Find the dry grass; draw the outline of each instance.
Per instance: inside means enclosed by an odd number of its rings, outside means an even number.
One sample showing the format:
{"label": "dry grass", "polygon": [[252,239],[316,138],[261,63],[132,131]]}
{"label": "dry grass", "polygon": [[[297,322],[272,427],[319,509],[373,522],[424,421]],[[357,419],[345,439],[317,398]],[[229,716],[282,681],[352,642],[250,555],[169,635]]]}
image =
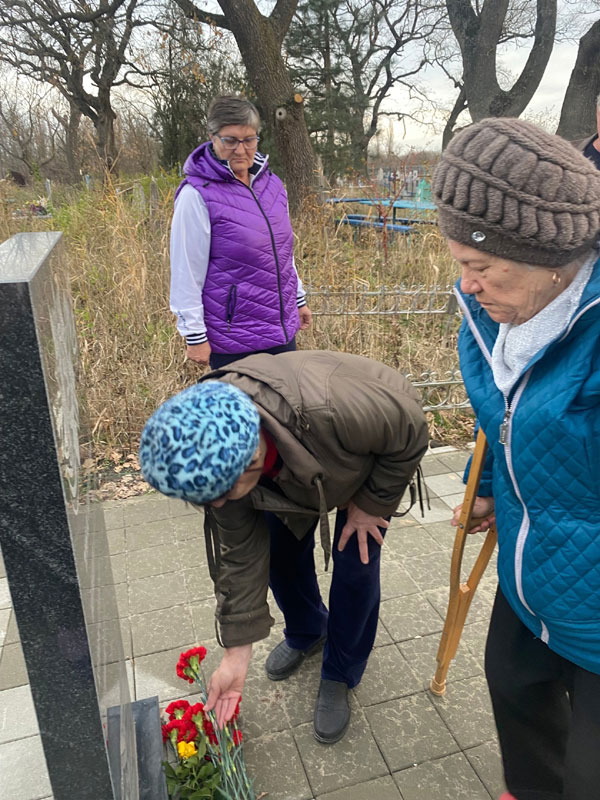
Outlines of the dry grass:
{"label": "dry grass", "polygon": [[[138,436],[146,419],[161,402],[198,378],[198,367],[186,361],[182,340],[175,331],[174,319],[169,309],[169,228],[176,179],[160,179],[158,204],[150,216],[130,192],[117,191],[115,186],[91,191],[74,191],[54,199],[51,219],[13,216],[15,209],[36,201],[40,193],[0,183],[0,240],[20,231],[56,229],[64,231],[79,338],[81,376],[91,420],[96,456],[116,462],[137,451]],[[398,284],[449,285],[454,281],[456,271],[434,226],[424,226],[409,239],[399,236],[384,243],[380,232],[363,231],[357,240],[346,227],[336,227],[331,209],[311,208],[295,224],[297,267],[306,285],[363,288]],[[447,332],[441,317],[318,317],[312,330],[299,336],[300,347],[341,349],[373,357],[416,375],[427,368],[443,372],[456,366],[456,326]],[[432,435],[445,441],[465,440],[466,415],[448,412],[431,416]]]}

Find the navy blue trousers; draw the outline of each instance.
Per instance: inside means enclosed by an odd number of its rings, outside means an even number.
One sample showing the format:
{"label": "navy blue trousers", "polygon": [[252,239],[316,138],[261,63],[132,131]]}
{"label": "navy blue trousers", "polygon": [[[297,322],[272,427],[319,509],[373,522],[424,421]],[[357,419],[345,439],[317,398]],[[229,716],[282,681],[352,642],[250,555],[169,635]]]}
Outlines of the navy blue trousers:
{"label": "navy blue trousers", "polygon": [[268,349],[253,351],[242,353],[219,353],[211,352],[209,359],[209,364],[211,369],[218,369],[229,364],[251,355],[259,353],[275,354],[297,350],[295,337],[286,344],[273,347]]}
{"label": "navy blue trousers", "polygon": [[285,622],[284,634],[289,647],[305,651],[322,636],[327,636],[321,672],[322,678],[346,683],[351,689],[359,683],[373,645],[377,628],[380,598],[380,546],[368,536],[369,562],[366,566],[360,562],[357,539],[354,533],[341,553],[336,548],[347,517],[346,511],[338,510],[332,551],[333,568],[328,610],[322,600],[316,575],[314,558],[315,540],[314,533],[316,526],[300,541],[273,513],[266,513],[271,536],[270,585],[276,601],[284,616]]}

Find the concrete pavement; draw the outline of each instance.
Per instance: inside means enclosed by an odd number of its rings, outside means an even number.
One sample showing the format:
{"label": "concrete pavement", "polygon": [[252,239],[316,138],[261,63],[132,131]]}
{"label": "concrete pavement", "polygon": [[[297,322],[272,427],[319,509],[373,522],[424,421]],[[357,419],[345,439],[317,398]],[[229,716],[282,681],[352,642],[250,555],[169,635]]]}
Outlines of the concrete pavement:
{"label": "concrete pavement", "polygon": [[[437,699],[428,690],[447,604],[449,565],[455,531],[448,524],[451,508],[463,498],[461,476],[468,452],[442,447],[426,455],[423,465],[432,505],[423,519],[415,508],[407,517],[392,520],[382,555],[382,602],[377,640],[362,683],[352,692],[353,721],[345,738],[334,746],[319,745],[312,736],[312,713],[319,680],[319,656],[307,660],[298,674],[283,682],[271,683],[264,673],[264,658],[282,636],[283,619],[272,603],[276,624],[268,640],[256,644],[242,705],[246,761],[258,793],[267,791],[269,800],[489,800],[495,800],[504,789],[493,720],[483,672],[483,646],[496,583],[494,563],[489,566],[475,597],[457,657],[450,670],[447,694]],[[190,686],[176,677],[175,667],[180,651],[202,642],[208,649],[207,674],[220,657],[214,631],[212,585],[208,576],[201,520],[197,512],[184,504],[153,493],[124,500],[103,503],[131,691],[134,699],[158,695],[162,708],[173,699],[187,696]],[[0,782],[2,800],[48,800],[52,797],[6,580],[0,572]],[[473,560],[483,540],[475,536],[465,549],[467,560]],[[330,572],[318,576],[326,597]]]}

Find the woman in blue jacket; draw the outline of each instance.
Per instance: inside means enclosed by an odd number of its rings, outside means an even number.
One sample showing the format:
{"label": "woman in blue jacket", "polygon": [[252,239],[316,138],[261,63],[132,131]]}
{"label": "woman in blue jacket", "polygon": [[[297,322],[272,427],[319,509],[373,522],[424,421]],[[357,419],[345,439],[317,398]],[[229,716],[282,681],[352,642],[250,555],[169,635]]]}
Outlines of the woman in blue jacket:
{"label": "woman in blue jacket", "polygon": [[502,753],[508,800],[599,800],[600,791],[600,261],[597,246],[600,223],[600,173],[567,142],[523,121],[501,118],[484,120],[459,132],[440,159],[433,182],[440,227],[463,273],[455,291],[465,316],[459,339],[461,369],[473,408],[489,442],[489,455],[474,512],[485,521],[474,530],[486,530],[495,517],[499,544],[498,567],[499,586],[491,618],[486,651],[486,671]]}

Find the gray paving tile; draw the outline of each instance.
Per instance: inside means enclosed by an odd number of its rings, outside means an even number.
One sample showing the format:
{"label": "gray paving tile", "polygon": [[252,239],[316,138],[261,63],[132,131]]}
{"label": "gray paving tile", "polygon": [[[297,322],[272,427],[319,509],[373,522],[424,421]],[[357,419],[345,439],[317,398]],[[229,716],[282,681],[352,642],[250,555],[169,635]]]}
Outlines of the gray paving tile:
{"label": "gray paving tile", "polygon": [[474,747],[494,738],[496,730],[486,682],[484,676],[479,676],[459,681],[449,682],[445,696],[439,697],[431,695],[431,700],[462,749]]}
{"label": "gray paving tile", "polygon": [[354,692],[361,706],[369,706],[389,700],[415,693],[421,689],[421,682],[395,644],[374,649],[370,655],[366,670],[360,683],[355,687]]}
{"label": "gray paving tile", "polygon": [[483,663],[489,623],[486,619],[465,624],[461,638],[459,649],[467,650]]}
{"label": "gray paving tile", "polygon": [[12,603],[8,586],[8,582],[7,578],[0,578],[0,609],[9,608],[12,606]]}
{"label": "gray paving tile", "polygon": [[37,735],[39,731],[30,688],[27,684],[19,687],[3,690],[0,694],[0,706],[2,710],[0,717],[0,744],[30,736]]}
{"label": "gray paving tile", "polygon": [[198,603],[194,603],[190,605],[195,636],[196,640],[200,642],[206,639],[215,638],[215,617],[216,601],[213,597]]}
{"label": "gray paving tile", "polygon": [[117,528],[113,530],[109,530],[106,532],[108,544],[108,550],[111,555],[126,552],[125,532],[125,528]]}
{"label": "gray paving tile", "polygon": [[167,649],[182,647],[185,643],[196,640],[191,613],[188,606],[180,605],[148,612],[148,613],[132,615],[129,619],[133,642],[133,656],[145,655]]}
{"label": "gray paving tile", "polygon": [[11,615],[11,611],[10,607],[5,609],[0,609],[0,648],[2,647],[6,639],[9,624]]}
{"label": "gray paving tile", "polygon": [[19,634],[15,615],[14,610],[10,609],[10,617],[6,634],[5,644],[9,644],[14,643],[19,641]]}
{"label": "gray paving tile", "polygon": [[421,462],[421,467],[427,483],[427,477],[446,473],[450,471],[447,465],[440,460],[440,458],[433,456],[425,456]]}
{"label": "gray paving tile", "polygon": [[247,677],[242,705],[243,719],[243,729],[252,739],[270,731],[286,730],[296,725],[312,720],[315,699],[320,676],[321,654],[316,654],[304,662],[296,674],[283,681],[272,681],[267,677],[264,665],[269,652],[280,641],[282,633],[279,628],[272,631],[270,637],[253,645],[253,655]]}
{"label": "gray paving tile", "polygon": [[459,505],[463,503],[464,497],[464,491],[457,493],[443,496],[441,499],[446,503],[453,513],[455,508]]}
{"label": "gray paving tile", "polygon": [[163,519],[151,520],[125,529],[126,545],[128,551],[139,550],[159,545],[172,543],[174,539],[171,520],[167,518]]}
{"label": "gray paving tile", "polygon": [[28,738],[0,745],[0,774],[2,778],[2,800],[44,800],[51,797],[51,789],[43,750],[39,736],[32,736]]}
{"label": "gray paving tile", "polygon": [[379,747],[390,770],[394,772],[420,762],[429,760],[458,752],[459,748],[456,741],[425,694],[421,693],[366,708],[365,713]]}
{"label": "gray paving tile", "polygon": [[258,794],[265,791],[268,797],[280,800],[312,800],[313,795],[308,782],[306,772],[303,766],[294,737],[290,731],[264,733],[257,739],[248,738],[244,743],[244,753],[249,775],[254,779],[254,787]]}
{"label": "gray paving tile", "polygon": [[187,542],[191,540],[198,540],[204,543],[203,524],[203,516],[197,512],[193,515],[189,515],[173,518],[171,521],[172,528],[175,538],[180,542]]}
{"label": "gray paving tile", "polygon": [[462,753],[457,753],[435,761],[429,761],[393,774],[393,777],[401,791],[403,800],[448,800],[448,798],[464,798],[470,800],[490,800],[490,795],[476,773]]}
{"label": "gray paving tile", "polygon": [[472,454],[472,451],[465,450],[455,451],[456,452],[443,453],[437,456],[442,463],[450,470],[454,472],[463,473],[468,460]]}
{"label": "gray paving tile", "polygon": [[181,565],[179,549],[176,542],[168,542],[170,543],[128,552],[126,558],[127,575],[130,581],[151,576],[179,570]]}
{"label": "gray paving tile", "polygon": [[443,623],[440,616],[428,602],[422,594],[414,594],[390,599],[381,603],[380,617],[394,642],[404,641],[420,635],[424,635],[441,631]]}
{"label": "gray paving tile", "polygon": [[430,507],[425,507],[423,516],[422,517],[419,508],[414,506],[410,513],[410,517],[420,524],[425,525],[429,523],[444,521],[451,519],[451,513],[447,505],[440,499],[436,497],[430,497]]}
{"label": "gray paving tile", "polygon": [[392,637],[390,635],[382,621],[379,618],[378,625],[374,645],[375,648],[380,647],[388,645],[393,643]]}
{"label": "gray paving tile", "polygon": [[435,540],[441,549],[453,549],[456,533],[456,529],[450,525],[450,519],[451,515],[450,514],[446,520],[439,522],[431,523],[431,522],[424,525],[425,529],[430,537]]}
{"label": "gray paving tile", "polygon": [[384,777],[362,783],[319,796],[316,800],[364,800],[369,797],[375,800],[402,800],[401,796],[398,789],[391,776]]}
{"label": "gray paving tile", "polygon": [[[495,591],[488,586],[480,584],[476,589],[471,602],[467,616],[468,622],[489,620],[491,612]],[[447,611],[449,595],[449,584],[445,585],[447,586],[425,591],[424,595],[435,609],[442,619],[445,619]]]}
{"label": "gray paving tile", "polygon": [[409,595],[418,592],[419,587],[411,575],[407,559],[393,559],[387,556],[382,564],[381,575],[381,598],[384,600],[400,596]]}
{"label": "gray paving tile", "polygon": [[125,553],[118,553],[120,554],[115,554],[110,557],[110,564],[112,576],[112,582],[115,584],[123,583],[127,581],[128,577],[127,572],[127,557]]}
{"label": "gray paving tile", "polygon": [[131,581],[129,585],[129,613],[137,614],[181,604],[187,600],[185,586],[178,572],[171,572],[160,575],[156,575]]}
{"label": "gray paving tile", "polygon": [[[428,689],[432,678],[437,668],[436,657],[441,637],[439,633],[434,635],[419,637],[397,644],[398,648],[405,658],[413,671],[420,679],[419,689]],[[447,681],[460,680],[482,674],[483,670],[482,662],[477,660],[468,649],[459,645],[456,657],[451,663],[447,676]]]}
{"label": "gray paving tile", "polygon": [[0,691],[28,684],[28,678],[21,646],[20,643],[5,644],[0,653]]}
{"label": "gray paving tile", "polygon": [[157,695],[160,702],[173,700],[186,697],[197,692],[193,685],[179,678],[176,674],[176,666],[181,652],[197,645],[196,644],[193,640],[181,646],[148,655],[137,657],[134,664],[135,692],[136,700]]}
{"label": "gray paving tile", "polygon": [[189,539],[179,545],[181,562],[187,567],[192,568],[203,567],[208,575],[208,564],[204,536],[191,539]]}
{"label": "gray paving tile", "polygon": [[506,790],[499,747],[496,739],[486,742],[474,748],[465,750],[464,754],[484,785],[494,800],[499,797]]}
{"label": "gray paving tile", "polygon": [[100,702],[100,706],[105,708],[120,704],[123,700],[128,698],[131,700],[135,700],[135,687],[132,661],[128,660],[124,662],[115,662],[97,667],[96,672]]}
{"label": "gray paving tile", "polygon": [[344,739],[334,745],[323,745],[314,739],[312,722],[292,729],[313,793],[317,796],[388,774],[388,770],[362,711],[353,711],[349,727]]}
{"label": "gray paving tile", "polygon": [[111,507],[103,503],[103,515],[105,528],[107,532],[114,529],[123,529],[125,524],[124,520],[123,504]]}
{"label": "gray paving tile", "polygon": [[405,559],[404,563],[408,572],[420,590],[434,589],[441,586],[445,587],[449,585],[451,551],[438,551],[432,554],[417,556]]}
{"label": "gray paving tile", "polygon": [[94,663],[99,662],[108,663],[122,660],[124,656],[131,657],[131,651],[128,619],[114,619],[108,621],[87,626],[89,641]]}
{"label": "gray paving tile", "polygon": [[[214,590],[212,581],[209,576],[207,568],[198,567],[190,569],[184,568],[181,574],[182,575],[188,601],[192,602],[210,599],[214,599]],[[186,563],[184,557],[182,562]]]}
{"label": "gray paving tile", "polygon": [[132,498],[127,502],[123,504],[123,509],[124,523],[125,527],[134,526],[170,517],[170,507],[168,498],[158,493],[152,495],[143,495],[138,497]]}
{"label": "gray paving tile", "polygon": [[460,476],[456,472],[451,472],[434,476],[430,476],[427,480],[427,485],[430,491],[434,493],[437,497],[442,498],[448,495],[453,495],[459,493],[464,494],[464,485]]}
{"label": "gray paving tile", "polygon": [[167,499],[170,514],[173,518],[185,516],[194,516],[198,517],[199,512],[194,506],[182,500],[171,498]]}
{"label": "gray paving tile", "polygon": [[440,546],[433,537],[429,535],[426,528],[415,523],[413,525],[389,531],[386,537],[384,547],[382,551],[382,558],[389,556],[395,559],[407,557],[412,557],[426,555],[439,551]]}
{"label": "gray paving tile", "polygon": [[4,563],[2,557],[1,552],[0,555],[0,578],[6,577],[6,572]]}

